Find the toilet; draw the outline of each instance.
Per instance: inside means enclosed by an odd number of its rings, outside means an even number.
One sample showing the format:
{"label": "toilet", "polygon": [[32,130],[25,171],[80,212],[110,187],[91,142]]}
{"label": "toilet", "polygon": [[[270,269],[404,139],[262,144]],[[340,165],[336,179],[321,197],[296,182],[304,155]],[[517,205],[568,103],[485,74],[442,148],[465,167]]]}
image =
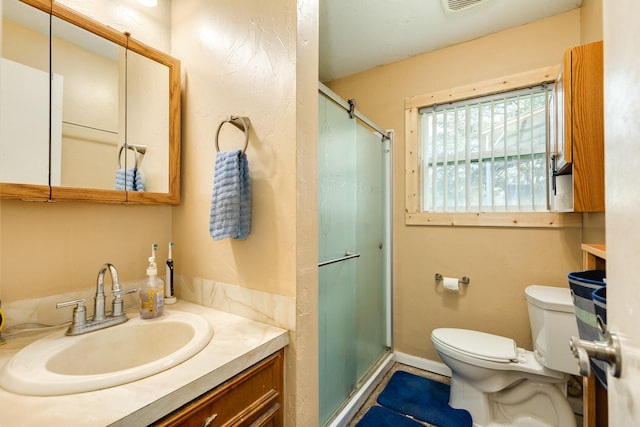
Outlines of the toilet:
{"label": "toilet", "polygon": [[568,374],[579,374],[578,362],[570,350],[569,343],[570,336],[579,336],[569,289],[535,285],[530,285],[525,290],[534,347],[534,352],[517,347],[515,341],[509,338],[466,329],[442,328],[433,330],[431,340],[440,358],[452,371],[449,403],[451,407],[466,410],[471,414],[474,426],[483,427],[506,426],[576,426],[576,420],[566,396]]}

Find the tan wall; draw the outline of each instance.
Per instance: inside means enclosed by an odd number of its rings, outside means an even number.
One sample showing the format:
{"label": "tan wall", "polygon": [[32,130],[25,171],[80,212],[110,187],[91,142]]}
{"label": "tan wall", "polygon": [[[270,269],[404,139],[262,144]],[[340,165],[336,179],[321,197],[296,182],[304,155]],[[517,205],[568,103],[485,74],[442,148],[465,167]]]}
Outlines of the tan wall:
{"label": "tan wall", "polygon": [[[250,289],[288,296],[303,292],[297,322],[286,357],[286,425],[314,425],[317,421],[317,299],[316,295],[317,269],[317,182],[315,178],[317,127],[317,3],[291,0],[278,0],[267,2],[231,2],[224,0],[181,0],[172,4],[172,53],[183,61],[183,146],[182,158],[183,202],[174,210],[173,227],[177,242],[174,254],[186,282],[205,279],[237,285]],[[251,121],[250,141],[247,152],[251,178],[252,204],[251,232],[246,240],[213,240],[208,229],[213,178],[216,153],[214,138],[219,123],[230,115],[247,116]],[[231,125],[223,125],[218,142],[222,151],[240,148],[245,144],[242,134]]]}
{"label": "tan wall", "polygon": [[603,16],[602,12],[603,8],[602,4],[603,0],[583,0],[581,9],[581,43],[584,44],[593,42],[603,40]]}
{"label": "tan wall", "polygon": [[171,207],[109,205],[63,202],[54,203],[1,200],[0,205],[0,298],[4,303],[71,292],[95,287],[98,270],[104,262],[112,262],[118,269],[121,281],[144,279],[152,242],[163,244],[158,254],[160,260],[164,260],[167,253],[164,243],[171,240]]}
{"label": "tan wall", "polygon": [[285,370],[286,408],[289,413],[285,424],[289,426],[316,426],[319,420],[318,309],[318,180],[317,176],[318,160],[317,154],[318,130],[318,98],[319,6],[317,1],[297,0],[298,15],[297,32],[296,121],[297,125],[296,168],[297,191],[296,208],[297,213],[296,224],[297,247],[296,260],[296,330],[291,332],[290,356],[286,361],[287,370]]}
{"label": "tan wall", "polygon": [[[430,342],[430,331],[440,326],[469,328],[512,337],[524,348],[532,348],[526,304],[523,298],[525,287],[530,284],[566,286],[566,273],[580,268],[581,229],[562,229],[460,228],[425,226],[405,226],[404,218],[404,98],[558,64],[565,49],[581,44],[580,9],[567,13],[365,72],[329,83],[330,87],[345,99],[356,98],[359,110],[382,127],[395,129],[394,152],[394,338],[397,351],[433,360],[439,360]],[[461,295],[445,293],[434,284],[435,272],[448,276],[469,276],[472,282]]]}
{"label": "tan wall", "polygon": [[[174,2],[172,34],[174,55],[181,59],[184,71],[183,90],[183,145],[182,158],[183,202],[174,211],[173,231],[181,239],[175,246],[183,274],[191,277],[204,278],[284,295],[295,295],[296,224],[296,87],[295,40],[295,3],[290,0],[278,0],[279,6],[246,2],[242,5],[224,1],[191,0]],[[216,152],[214,138],[219,123],[230,115],[247,116],[251,121],[250,143],[247,152],[251,178],[252,206],[251,233],[246,241],[226,239],[214,242],[208,229],[214,167]],[[240,131],[226,124],[218,142],[222,150],[242,148],[244,141]],[[262,25],[265,31],[256,31]]]}

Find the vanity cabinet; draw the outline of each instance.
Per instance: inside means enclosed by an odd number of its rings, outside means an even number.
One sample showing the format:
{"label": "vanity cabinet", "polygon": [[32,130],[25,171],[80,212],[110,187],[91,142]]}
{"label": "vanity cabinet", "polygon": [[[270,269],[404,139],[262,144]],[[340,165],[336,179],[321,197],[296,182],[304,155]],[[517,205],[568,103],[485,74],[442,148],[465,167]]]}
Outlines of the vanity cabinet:
{"label": "vanity cabinet", "polygon": [[280,350],[253,366],[160,420],[152,425],[160,427],[179,426],[185,427],[243,426],[250,426],[254,427],[265,426],[277,427],[283,425],[283,368],[284,350]]}
{"label": "vanity cabinet", "polygon": [[560,72],[557,78],[552,108],[556,113],[552,119],[555,123],[550,136],[551,172],[553,184],[552,189],[553,211],[598,212],[604,211],[604,119],[603,92],[603,43],[601,41],[572,48],[565,52]]}

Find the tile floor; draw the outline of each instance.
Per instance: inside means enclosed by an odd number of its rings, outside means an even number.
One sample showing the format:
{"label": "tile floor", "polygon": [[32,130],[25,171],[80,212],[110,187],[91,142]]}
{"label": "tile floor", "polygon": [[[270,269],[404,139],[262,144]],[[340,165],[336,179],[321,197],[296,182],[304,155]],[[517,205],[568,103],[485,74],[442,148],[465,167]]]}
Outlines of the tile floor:
{"label": "tile floor", "polygon": [[[382,380],[367,399],[361,409],[356,413],[351,421],[347,425],[347,427],[354,427],[357,423],[364,415],[370,407],[376,405],[377,397],[386,385],[389,379],[397,370],[401,370],[435,380],[443,383],[450,384],[450,379],[449,377],[422,370],[396,362],[387,373]],[[582,403],[580,398],[570,398],[570,402],[576,412],[580,412]],[[582,417],[580,414],[576,414],[576,419],[578,427],[582,425]],[[417,420],[415,421],[425,426],[432,427],[437,427],[430,424]]]}

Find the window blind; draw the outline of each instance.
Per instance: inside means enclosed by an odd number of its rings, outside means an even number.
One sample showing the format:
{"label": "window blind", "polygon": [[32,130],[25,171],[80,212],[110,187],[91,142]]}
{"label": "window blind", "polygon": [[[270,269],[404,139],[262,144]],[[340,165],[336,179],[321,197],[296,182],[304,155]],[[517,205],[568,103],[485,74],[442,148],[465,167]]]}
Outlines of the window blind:
{"label": "window blind", "polygon": [[456,102],[450,104],[425,107],[420,109],[422,210],[432,212],[487,212],[516,211],[527,212],[548,210],[547,173],[548,125],[551,85],[541,85],[535,87]]}

